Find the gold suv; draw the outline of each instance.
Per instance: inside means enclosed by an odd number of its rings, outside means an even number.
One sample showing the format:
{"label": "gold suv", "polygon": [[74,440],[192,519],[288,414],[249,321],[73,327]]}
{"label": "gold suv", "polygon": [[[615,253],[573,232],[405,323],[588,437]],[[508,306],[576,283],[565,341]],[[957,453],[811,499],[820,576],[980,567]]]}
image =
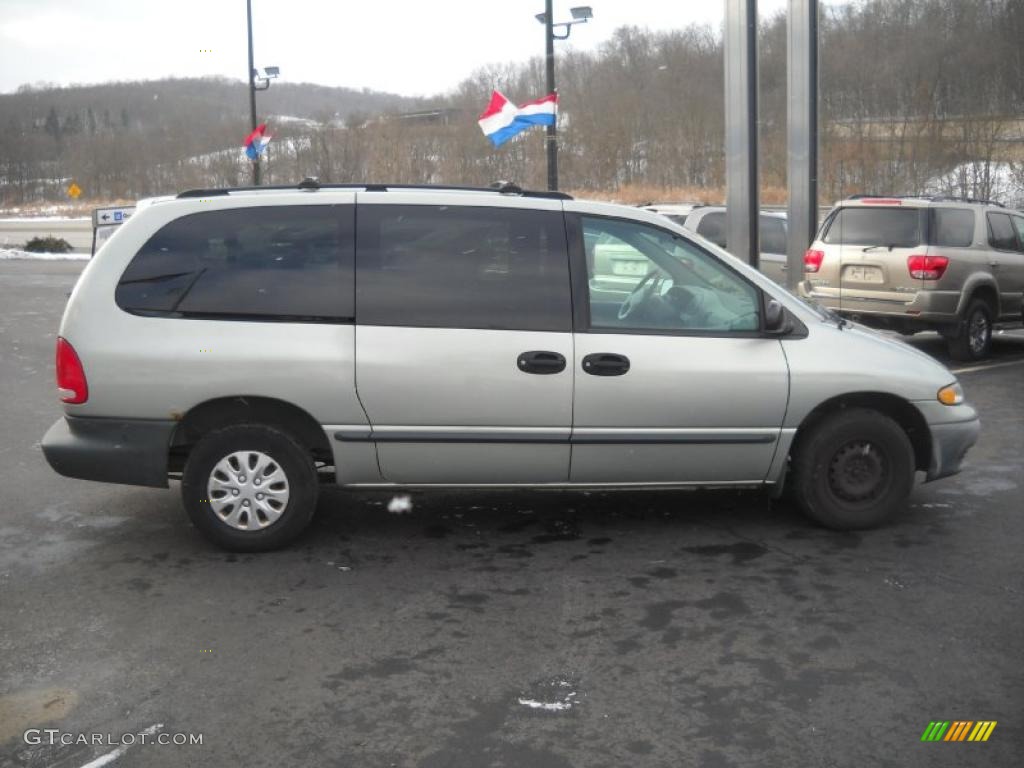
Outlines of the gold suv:
{"label": "gold suv", "polygon": [[988,355],[994,326],[1020,326],[1024,317],[1024,215],[989,201],[942,197],[854,197],[839,203],[826,218],[804,259],[805,278],[800,287],[800,294],[867,326],[894,330],[908,335],[924,330],[936,330],[947,339],[951,355],[958,360],[978,360]]}

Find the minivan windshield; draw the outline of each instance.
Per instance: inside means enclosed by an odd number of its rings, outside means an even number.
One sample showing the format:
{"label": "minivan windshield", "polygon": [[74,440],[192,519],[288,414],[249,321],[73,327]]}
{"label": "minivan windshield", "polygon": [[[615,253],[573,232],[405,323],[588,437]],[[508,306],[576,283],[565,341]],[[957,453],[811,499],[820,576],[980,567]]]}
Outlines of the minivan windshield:
{"label": "minivan windshield", "polygon": [[824,238],[824,243],[833,244],[869,246],[912,247],[923,243],[922,218],[919,209],[905,208],[873,208],[852,207],[840,209],[832,219]]}

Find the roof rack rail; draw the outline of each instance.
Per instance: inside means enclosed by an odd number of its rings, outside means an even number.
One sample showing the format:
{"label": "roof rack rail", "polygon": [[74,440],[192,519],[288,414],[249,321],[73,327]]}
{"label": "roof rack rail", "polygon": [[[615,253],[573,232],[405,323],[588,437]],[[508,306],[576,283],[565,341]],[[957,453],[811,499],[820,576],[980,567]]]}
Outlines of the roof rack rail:
{"label": "roof rack rail", "polygon": [[859,193],[848,196],[846,199],[852,201],[866,199],[891,199],[895,200],[900,199],[927,199],[927,196],[921,195],[886,195]]}
{"label": "roof rack rail", "polygon": [[1007,207],[1001,202],[987,199],[966,197],[939,195],[928,198],[933,202],[963,202],[973,204],[993,205],[1002,208]]}
{"label": "roof rack rail", "polygon": [[846,199],[851,201],[869,199],[889,199],[893,200],[914,199],[932,202],[961,202],[971,204],[979,204],[997,206],[1003,208],[1007,207],[1002,202],[986,199],[946,195],[929,195],[925,194],[907,195],[887,195],[865,194],[861,193],[848,196]]}
{"label": "roof rack rail", "polygon": [[482,187],[451,185],[369,183],[320,184],[316,178],[305,178],[300,184],[189,189],[178,194],[176,199],[201,198],[227,195],[237,192],[303,190],[314,191],[324,189],[349,189],[376,192],[419,190],[482,192],[561,200],[572,200],[572,196],[560,191],[549,191],[527,190],[507,181],[499,181],[489,187]]}

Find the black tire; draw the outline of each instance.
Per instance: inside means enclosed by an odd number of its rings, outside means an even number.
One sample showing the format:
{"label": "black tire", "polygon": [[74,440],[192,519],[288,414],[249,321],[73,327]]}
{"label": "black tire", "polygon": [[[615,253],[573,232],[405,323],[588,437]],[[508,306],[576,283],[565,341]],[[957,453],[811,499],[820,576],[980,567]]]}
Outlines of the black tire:
{"label": "black tire", "polygon": [[[258,552],[281,548],[293,540],[306,528],[315,510],[319,490],[317,472],[310,453],[285,432],[277,428],[263,425],[239,425],[218,429],[203,436],[190,453],[182,475],[181,489],[184,506],[193,524],[209,539],[226,550],[238,552]],[[248,506],[252,511],[240,511],[240,524],[248,524],[250,530],[242,530],[229,524],[215,510],[208,497],[211,477],[220,462],[238,452],[257,452],[277,466],[284,475],[283,487],[288,493],[286,503],[275,502],[276,508],[262,507],[279,518],[270,522],[265,512],[256,510],[255,494],[258,489],[236,482],[242,489],[242,497],[253,494]],[[258,473],[253,473],[248,482],[259,484]],[[228,479],[234,483],[244,474]],[[268,464],[266,471],[274,470],[272,464]],[[231,500],[225,493],[223,497],[229,504]],[[270,497],[272,492],[267,492],[260,497]],[[274,486],[264,486],[264,492]],[[246,472],[243,466],[238,472]]]}
{"label": "black tire", "polygon": [[973,299],[969,304],[963,319],[959,326],[955,335],[948,340],[948,348],[950,355],[954,360],[970,362],[980,360],[988,356],[991,349],[993,325],[993,312],[987,302],[981,299]]}
{"label": "black tire", "polygon": [[900,425],[880,412],[864,408],[851,408],[828,416],[811,427],[811,431],[801,439],[793,460],[791,482],[795,501],[807,516],[826,527],[837,530],[855,530],[876,527],[888,521],[905,508],[915,477],[915,456],[908,437]]}

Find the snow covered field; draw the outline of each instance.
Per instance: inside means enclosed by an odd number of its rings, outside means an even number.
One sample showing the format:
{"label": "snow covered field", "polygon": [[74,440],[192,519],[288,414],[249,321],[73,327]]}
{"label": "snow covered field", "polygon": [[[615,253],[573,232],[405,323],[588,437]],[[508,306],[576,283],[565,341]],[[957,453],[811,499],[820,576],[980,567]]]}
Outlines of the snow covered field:
{"label": "snow covered field", "polygon": [[16,249],[0,248],[0,261],[5,260],[45,260],[49,261],[62,260],[87,260],[91,257],[89,253],[37,253]]}

